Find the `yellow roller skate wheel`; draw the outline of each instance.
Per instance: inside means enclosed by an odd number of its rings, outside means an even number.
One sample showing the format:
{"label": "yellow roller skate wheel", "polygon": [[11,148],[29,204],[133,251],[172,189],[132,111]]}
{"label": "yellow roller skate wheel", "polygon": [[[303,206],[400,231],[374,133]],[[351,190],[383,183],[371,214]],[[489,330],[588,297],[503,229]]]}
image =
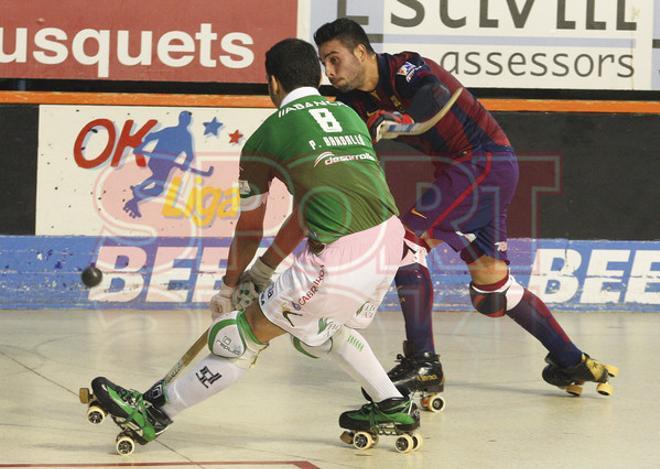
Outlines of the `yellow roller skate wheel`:
{"label": "yellow roller skate wheel", "polygon": [[608,383],[599,383],[596,388],[598,393],[602,395],[609,396],[613,394],[613,386]]}
{"label": "yellow roller skate wheel", "polygon": [[340,440],[345,443],[349,445],[353,445],[353,439],[354,435],[353,432],[345,431],[340,435]]}
{"label": "yellow roller skate wheel", "polygon": [[565,389],[566,392],[576,397],[579,397],[582,393],[583,389],[582,385],[574,384],[567,386]]}
{"label": "yellow roller skate wheel", "polygon": [[605,365],[605,367],[610,378],[611,377],[615,377],[617,376],[619,372],[619,368],[613,365]]}
{"label": "yellow roller skate wheel", "polygon": [[79,389],[79,400],[81,404],[88,404],[92,399],[92,394],[91,392],[88,388],[84,387]]}

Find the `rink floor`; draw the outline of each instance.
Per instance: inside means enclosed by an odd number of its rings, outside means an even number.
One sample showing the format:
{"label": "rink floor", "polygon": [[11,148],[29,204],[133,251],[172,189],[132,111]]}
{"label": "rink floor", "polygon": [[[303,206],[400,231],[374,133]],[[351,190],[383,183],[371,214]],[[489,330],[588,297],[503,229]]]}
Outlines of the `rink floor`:
{"label": "rink floor", "polygon": [[[179,415],[175,424],[156,441],[137,448],[133,456],[117,456],[113,441],[118,430],[111,421],[95,426],[85,421],[86,408],[78,402],[78,389],[100,374],[123,385],[143,390],[163,375],[209,324],[205,311],[39,311],[0,311],[0,467],[100,467],[307,468],[517,468],[538,467],[651,468],[660,465],[660,404],[655,394],[660,368],[660,313],[558,313],[558,320],[581,348],[597,358],[620,367],[620,376],[613,380],[615,394],[609,398],[597,394],[593,385],[578,399],[544,383],[540,377],[545,349],[509,319],[489,319],[474,313],[436,313],[434,321],[436,343],[446,372],[445,412],[423,412],[421,431],[425,441],[421,451],[406,455],[393,451],[394,439],[382,436],[378,447],[361,452],[339,441],[338,414],[363,403],[358,387],[330,362],[310,359],[294,351],[286,338],[276,339],[242,381],[216,397]],[[364,334],[387,369],[391,367],[403,336],[403,322],[399,313],[381,313]]]}

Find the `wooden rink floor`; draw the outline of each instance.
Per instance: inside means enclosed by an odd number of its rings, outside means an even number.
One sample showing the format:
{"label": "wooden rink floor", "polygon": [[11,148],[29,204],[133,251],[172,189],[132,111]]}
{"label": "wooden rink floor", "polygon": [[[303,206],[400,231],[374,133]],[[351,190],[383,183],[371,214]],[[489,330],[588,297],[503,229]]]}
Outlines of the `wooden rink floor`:
{"label": "wooden rink floor", "polygon": [[[94,427],[85,420],[86,408],[78,402],[78,387],[87,386],[92,378],[101,374],[124,386],[144,390],[165,373],[208,325],[209,315],[204,311],[0,311],[0,467],[70,467],[319,468],[560,468],[660,468],[660,403],[656,396],[660,372],[660,313],[558,313],[557,318],[578,345],[594,357],[621,368],[614,382],[615,394],[609,398],[597,394],[593,384],[577,399],[541,381],[545,349],[508,318],[490,319],[475,313],[435,313],[434,323],[436,343],[446,373],[445,412],[422,414],[423,449],[410,455],[394,452],[394,437],[382,437],[377,447],[361,452],[339,441],[338,414],[363,403],[359,388],[330,361],[310,359],[293,350],[287,337],[276,339],[242,381],[207,401],[180,414],[174,424],[156,441],[137,448],[130,457],[116,455],[113,442],[118,430],[110,420]],[[403,339],[403,318],[397,311],[380,313],[364,334],[387,370],[391,367]]]}

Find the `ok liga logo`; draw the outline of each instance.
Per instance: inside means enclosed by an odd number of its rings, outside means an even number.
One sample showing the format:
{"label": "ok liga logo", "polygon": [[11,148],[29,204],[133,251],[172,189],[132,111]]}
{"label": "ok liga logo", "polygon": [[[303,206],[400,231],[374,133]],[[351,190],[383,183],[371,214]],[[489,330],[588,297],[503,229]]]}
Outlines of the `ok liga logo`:
{"label": "ok liga logo", "polygon": [[[183,109],[176,116],[170,113],[161,120],[151,118],[143,120],[127,118],[122,122],[101,117],[91,120],[78,132],[73,148],[74,160],[77,166],[97,173],[93,196],[97,216],[102,217],[105,230],[115,235],[168,236],[203,236],[206,229],[217,228],[223,221],[236,219],[238,213],[239,199],[235,182],[238,173],[237,162],[239,149],[243,138],[223,131],[224,124],[215,116],[211,119],[196,119],[192,112]],[[220,143],[221,138],[228,141],[224,152]]]}

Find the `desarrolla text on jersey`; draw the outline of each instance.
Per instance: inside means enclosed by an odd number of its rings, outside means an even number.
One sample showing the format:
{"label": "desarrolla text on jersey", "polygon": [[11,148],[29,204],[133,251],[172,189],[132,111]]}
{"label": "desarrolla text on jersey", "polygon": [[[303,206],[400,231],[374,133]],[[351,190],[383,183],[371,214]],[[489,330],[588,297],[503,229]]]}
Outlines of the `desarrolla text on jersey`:
{"label": "desarrolla text on jersey", "polygon": [[275,177],[284,182],[294,199],[294,203],[301,208],[310,237],[324,243],[329,243],[343,236],[373,227],[398,214],[397,209],[372,145],[366,125],[352,109],[343,103],[331,101],[317,94],[311,94],[284,104],[259,127],[246,143],[241,154],[239,184],[242,211],[257,207],[267,195],[271,181]]}

